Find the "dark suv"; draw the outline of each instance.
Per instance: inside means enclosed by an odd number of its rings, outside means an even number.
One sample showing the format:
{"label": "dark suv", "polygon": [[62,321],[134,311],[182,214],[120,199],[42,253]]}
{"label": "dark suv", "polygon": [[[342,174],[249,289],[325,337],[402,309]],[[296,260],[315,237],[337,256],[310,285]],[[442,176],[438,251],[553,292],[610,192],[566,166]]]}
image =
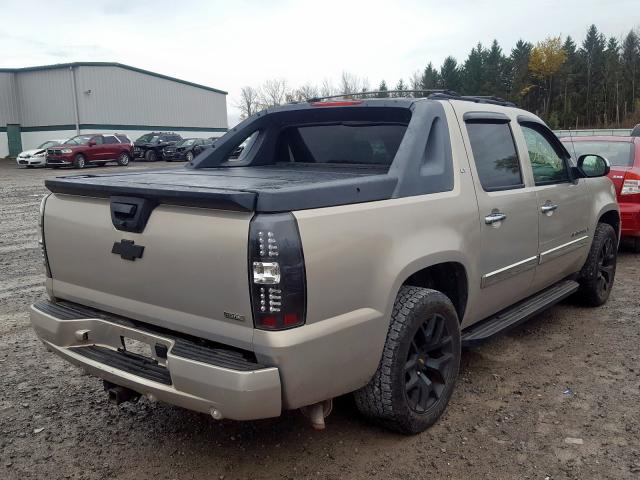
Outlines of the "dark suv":
{"label": "dark suv", "polygon": [[102,165],[114,161],[123,166],[128,165],[133,153],[133,146],[127,135],[117,134],[82,134],[71,138],[63,144],[47,149],[46,158],[46,165],[55,168],[63,166],[72,166],[76,168],[84,168],[86,164],[98,164]]}
{"label": "dark suv", "polygon": [[134,144],[134,157],[137,159],[143,159],[146,161],[154,161],[162,159],[162,152],[165,147],[175,144],[183,138],[180,135],[172,132],[152,132],[143,135],[136,140]]}
{"label": "dark suv", "polygon": [[187,138],[179,141],[172,146],[168,146],[163,149],[163,159],[167,161],[173,161],[175,160],[191,162],[195,156],[196,156],[205,149],[211,146],[213,142],[213,140],[209,138]]}

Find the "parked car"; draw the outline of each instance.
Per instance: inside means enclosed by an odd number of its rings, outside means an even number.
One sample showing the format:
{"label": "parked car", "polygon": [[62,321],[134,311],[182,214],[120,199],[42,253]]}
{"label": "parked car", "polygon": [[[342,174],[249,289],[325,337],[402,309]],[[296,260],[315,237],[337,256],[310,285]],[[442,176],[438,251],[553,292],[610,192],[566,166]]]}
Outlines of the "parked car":
{"label": "parked car", "polygon": [[179,141],[173,145],[164,147],[162,155],[163,159],[167,161],[172,161],[177,160],[191,162],[193,158],[203,151],[206,148],[212,145],[212,140],[205,138],[187,138]]}
{"label": "parked car", "polygon": [[630,135],[636,137],[640,137],[640,124],[637,124],[632,130]]}
{"label": "parked car", "polygon": [[136,140],[134,144],[134,159],[142,159],[146,161],[156,161],[162,159],[162,153],[164,148],[175,144],[183,138],[180,135],[172,132],[153,132],[143,135]]}
{"label": "parked car", "polygon": [[64,143],[66,140],[48,140],[39,145],[37,148],[23,151],[17,156],[16,161],[18,166],[26,166],[27,168],[31,168],[35,166],[46,166],[46,149]]}
{"label": "parked car", "polygon": [[635,252],[640,252],[640,136],[632,137],[610,136],[585,136],[583,137],[565,137],[561,139],[575,158],[588,152],[597,154],[607,159],[611,165],[609,177],[613,182],[620,207],[622,222],[622,236]]}
{"label": "parked car", "polygon": [[103,165],[110,162],[116,162],[123,167],[128,165],[132,155],[132,145],[126,136],[121,135],[122,140],[115,135],[107,134],[81,134],[73,137],[60,145],[47,149],[46,165],[55,168],[66,166],[71,166],[82,169],[89,164]]}
{"label": "parked car", "polygon": [[[499,100],[439,93],[424,99],[402,98],[297,103],[274,108],[246,120],[197,157],[187,170],[168,169],[131,175],[106,174],[45,180],[50,193],[41,203],[41,224],[48,299],[31,306],[31,324],[48,349],[101,379],[113,403],[145,396],[223,418],[245,420],[279,416],[283,410],[303,408],[316,428],[322,428],[334,397],[354,391],[357,406],[366,417],[409,435],[430,427],[445,410],[456,382],[462,345],[472,346],[517,325],[572,294],[589,307],[606,303],[614,282],[621,218],[604,157],[582,154],[574,167],[564,146],[539,117]],[[238,158],[230,158],[239,145],[245,145]]]}

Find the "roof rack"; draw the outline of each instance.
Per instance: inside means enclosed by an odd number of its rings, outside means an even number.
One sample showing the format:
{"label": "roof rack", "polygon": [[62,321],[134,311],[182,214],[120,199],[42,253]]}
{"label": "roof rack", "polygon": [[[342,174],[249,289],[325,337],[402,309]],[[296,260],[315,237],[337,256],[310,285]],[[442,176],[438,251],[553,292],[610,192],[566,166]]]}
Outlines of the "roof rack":
{"label": "roof rack", "polygon": [[496,105],[512,107],[516,107],[515,103],[508,101],[500,97],[494,96],[482,96],[460,95],[452,91],[453,95],[446,93],[434,93],[427,98],[432,99],[447,99],[469,101],[477,103],[491,104]]}
{"label": "roof rack", "polygon": [[516,104],[496,96],[479,96],[461,95],[454,91],[445,89],[425,89],[423,90],[399,90],[377,91],[369,91],[346,94],[340,94],[328,96],[311,98],[306,101],[310,103],[339,98],[350,98],[366,96],[375,96],[381,94],[422,94],[422,97],[415,97],[418,98],[439,99],[471,101],[471,102],[515,107]]}
{"label": "roof rack", "polygon": [[386,95],[402,93],[403,94],[409,94],[416,93],[427,94],[425,97],[431,94],[438,93],[458,95],[455,92],[444,89],[427,89],[423,90],[395,90],[373,91],[356,92],[345,94],[341,94],[319,97],[314,97],[307,100],[309,102],[319,102],[325,100],[337,98],[350,98],[362,96],[370,96],[382,94],[386,94]]}

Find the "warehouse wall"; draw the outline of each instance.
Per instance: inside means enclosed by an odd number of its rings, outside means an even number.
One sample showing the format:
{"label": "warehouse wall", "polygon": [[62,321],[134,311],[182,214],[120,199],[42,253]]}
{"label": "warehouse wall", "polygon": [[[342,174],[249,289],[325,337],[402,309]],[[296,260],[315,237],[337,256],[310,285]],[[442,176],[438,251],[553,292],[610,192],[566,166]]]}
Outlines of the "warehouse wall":
{"label": "warehouse wall", "polygon": [[4,127],[9,123],[19,124],[20,120],[16,79],[16,73],[0,72],[0,128]]}
{"label": "warehouse wall", "polygon": [[226,95],[212,91],[118,67],[92,66],[79,66],[76,74],[80,119],[80,123],[124,125],[158,125],[192,127],[227,128]]}
{"label": "warehouse wall", "polygon": [[72,85],[72,74],[70,69],[64,68],[38,71],[17,72],[18,94],[21,116],[21,125],[24,127],[45,126],[66,125],[75,123],[74,103]]}
{"label": "warehouse wall", "polygon": [[0,158],[6,157],[5,156],[9,154],[8,144],[8,140],[6,132],[0,130]]}
{"label": "warehouse wall", "polygon": [[9,154],[6,124],[20,124],[23,149],[33,148],[47,140],[69,138],[76,134],[76,101],[80,133],[125,133],[134,140],[144,133],[152,131],[176,131],[184,137],[220,137],[227,128],[226,95],[209,88],[204,88],[168,78],[114,65],[74,65],[72,69],[70,65],[0,71],[0,159]]}

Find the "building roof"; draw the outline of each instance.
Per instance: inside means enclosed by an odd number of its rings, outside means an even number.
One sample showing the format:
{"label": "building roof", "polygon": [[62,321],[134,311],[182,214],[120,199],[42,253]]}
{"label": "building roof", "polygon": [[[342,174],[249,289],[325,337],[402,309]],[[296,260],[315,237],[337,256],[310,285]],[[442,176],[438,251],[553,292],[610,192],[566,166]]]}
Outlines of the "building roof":
{"label": "building roof", "polygon": [[0,73],[11,73],[22,72],[41,71],[57,69],[81,67],[117,67],[143,74],[152,76],[202,89],[226,95],[228,92],[211,87],[176,78],[127,65],[115,62],[74,62],[72,63],[65,63],[39,66],[16,68],[0,68]]}

